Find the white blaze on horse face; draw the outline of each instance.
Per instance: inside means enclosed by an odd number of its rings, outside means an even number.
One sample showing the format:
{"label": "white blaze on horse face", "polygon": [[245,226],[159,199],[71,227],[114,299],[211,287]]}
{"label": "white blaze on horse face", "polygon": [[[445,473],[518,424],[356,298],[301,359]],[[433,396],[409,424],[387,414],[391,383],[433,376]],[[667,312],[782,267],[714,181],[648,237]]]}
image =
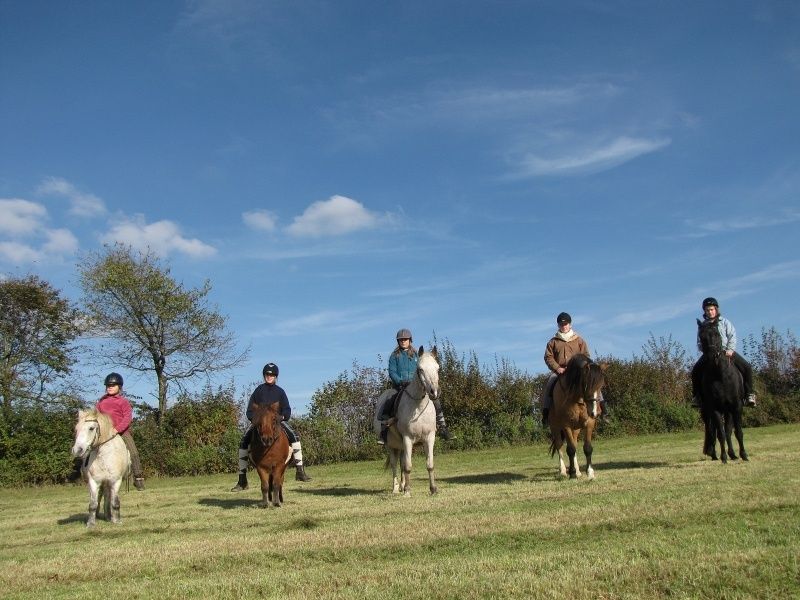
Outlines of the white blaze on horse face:
{"label": "white blaze on horse face", "polygon": [[424,387],[425,391],[431,399],[436,399],[439,394],[439,365],[432,356],[426,354],[421,357],[417,371],[419,377]]}
{"label": "white blaze on horse face", "polygon": [[[591,407],[590,415],[593,419],[596,417],[598,413],[597,412],[598,402],[596,398],[592,400]],[[595,395],[596,397],[596,392]]]}
{"label": "white blaze on horse face", "polygon": [[99,423],[96,421],[84,421],[76,424],[76,436],[72,451],[72,455],[76,457],[84,457],[90,450],[97,438],[99,433]]}

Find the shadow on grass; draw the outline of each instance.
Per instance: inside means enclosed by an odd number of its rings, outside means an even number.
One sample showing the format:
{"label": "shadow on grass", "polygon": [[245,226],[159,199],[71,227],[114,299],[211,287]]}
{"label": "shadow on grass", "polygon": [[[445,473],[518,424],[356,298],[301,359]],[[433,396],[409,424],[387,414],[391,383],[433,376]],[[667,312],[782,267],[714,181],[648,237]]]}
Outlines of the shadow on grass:
{"label": "shadow on grass", "polygon": [[369,495],[379,495],[384,493],[383,491],[371,489],[355,488],[344,486],[346,487],[335,487],[308,489],[299,489],[293,490],[293,493],[299,493],[319,496],[342,497]]}
{"label": "shadow on grass", "polygon": [[656,468],[661,468],[675,465],[672,463],[656,461],[609,461],[607,462],[593,463],[593,465],[596,469],[609,470],[649,469]]}
{"label": "shadow on grass", "polygon": [[87,517],[87,513],[81,513],[79,514],[75,514],[58,520],[57,523],[59,525],[66,525],[76,523],[80,523],[85,524]]}
{"label": "shadow on grass", "polygon": [[222,499],[218,498],[203,498],[198,501],[198,504],[205,506],[209,506],[228,510],[233,509],[238,509],[244,507],[251,507],[260,503],[262,499],[261,499],[260,492],[258,497],[248,498],[239,497]]}
{"label": "shadow on grass", "polygon": [[528,479],[525,475],[517,473],[503,472],[491,473],[437,478],[437,481],[459,484],[498,484],[509,483],[515,481],[520,481]]}

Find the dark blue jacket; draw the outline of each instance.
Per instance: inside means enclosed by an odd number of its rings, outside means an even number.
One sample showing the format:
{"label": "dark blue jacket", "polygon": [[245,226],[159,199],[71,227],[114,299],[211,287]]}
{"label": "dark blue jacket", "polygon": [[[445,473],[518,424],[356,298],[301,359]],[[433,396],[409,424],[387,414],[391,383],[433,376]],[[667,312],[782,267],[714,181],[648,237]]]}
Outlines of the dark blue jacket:
{"label": "dark blue jacket", "polygon": [[279,403],[279,412],[283,417],[283,421],[288,421],[291,416],[291,410],[287,396],[284,390],[276,384],[269,385],[265,383],[261,383],[254,391],[251,395],[246,412],[247,419],[252,421],[254,411],[257,406],[268,405],[277,402]]}

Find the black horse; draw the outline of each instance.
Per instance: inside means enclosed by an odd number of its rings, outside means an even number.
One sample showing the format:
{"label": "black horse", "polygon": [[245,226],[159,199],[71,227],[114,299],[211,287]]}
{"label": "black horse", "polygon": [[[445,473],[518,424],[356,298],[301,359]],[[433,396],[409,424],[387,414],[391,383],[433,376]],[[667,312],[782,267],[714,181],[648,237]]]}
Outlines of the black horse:
{"label": "black horse", "polygon": [[744,396],[743,382],[741,375],[723,349],[721,336],[719,332],[717,319],[702,321],[698,320],[698,337],[703,355],[701,370],[701,416],[705,425],[705,436],[703,452],[716,461],[716,440],[720,445],[720,456],[723,463],[727,463],[727,458],[737,459],[732,443],[731,432],[735,432],[741,458],[748,461],[748,456],[744,447],[742,425],[742,400]]}

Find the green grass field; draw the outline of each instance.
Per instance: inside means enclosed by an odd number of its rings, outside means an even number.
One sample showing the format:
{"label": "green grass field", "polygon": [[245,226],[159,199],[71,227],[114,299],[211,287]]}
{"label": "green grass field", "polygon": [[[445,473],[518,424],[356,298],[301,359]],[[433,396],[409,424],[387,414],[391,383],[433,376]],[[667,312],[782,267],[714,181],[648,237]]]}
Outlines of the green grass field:
{"label": "green grass field", "polygon": [[92,532],[84,527],[88,497],[85,485],[0,490],[0,598],[240,598],[548,598],[571,599],[646,598],[800,598],[800,424],[745,430],[745,440],[752,461],[721,464],[700,457],[701,432],[596,441],[595,451],[596,480],[559,480],[545,445],[437,455],[438,495],[428,496],[424,457],[415,454],[412,498],[391,495],[391,476],[379,461],[308,468],[315,480],[305,485],[289,480],[282,509],[259,509],[258,477],[251,471],[250,491],[230,494],[236,475],[149,480],[145,492],[122,492],[122,525],[100,520]]}

